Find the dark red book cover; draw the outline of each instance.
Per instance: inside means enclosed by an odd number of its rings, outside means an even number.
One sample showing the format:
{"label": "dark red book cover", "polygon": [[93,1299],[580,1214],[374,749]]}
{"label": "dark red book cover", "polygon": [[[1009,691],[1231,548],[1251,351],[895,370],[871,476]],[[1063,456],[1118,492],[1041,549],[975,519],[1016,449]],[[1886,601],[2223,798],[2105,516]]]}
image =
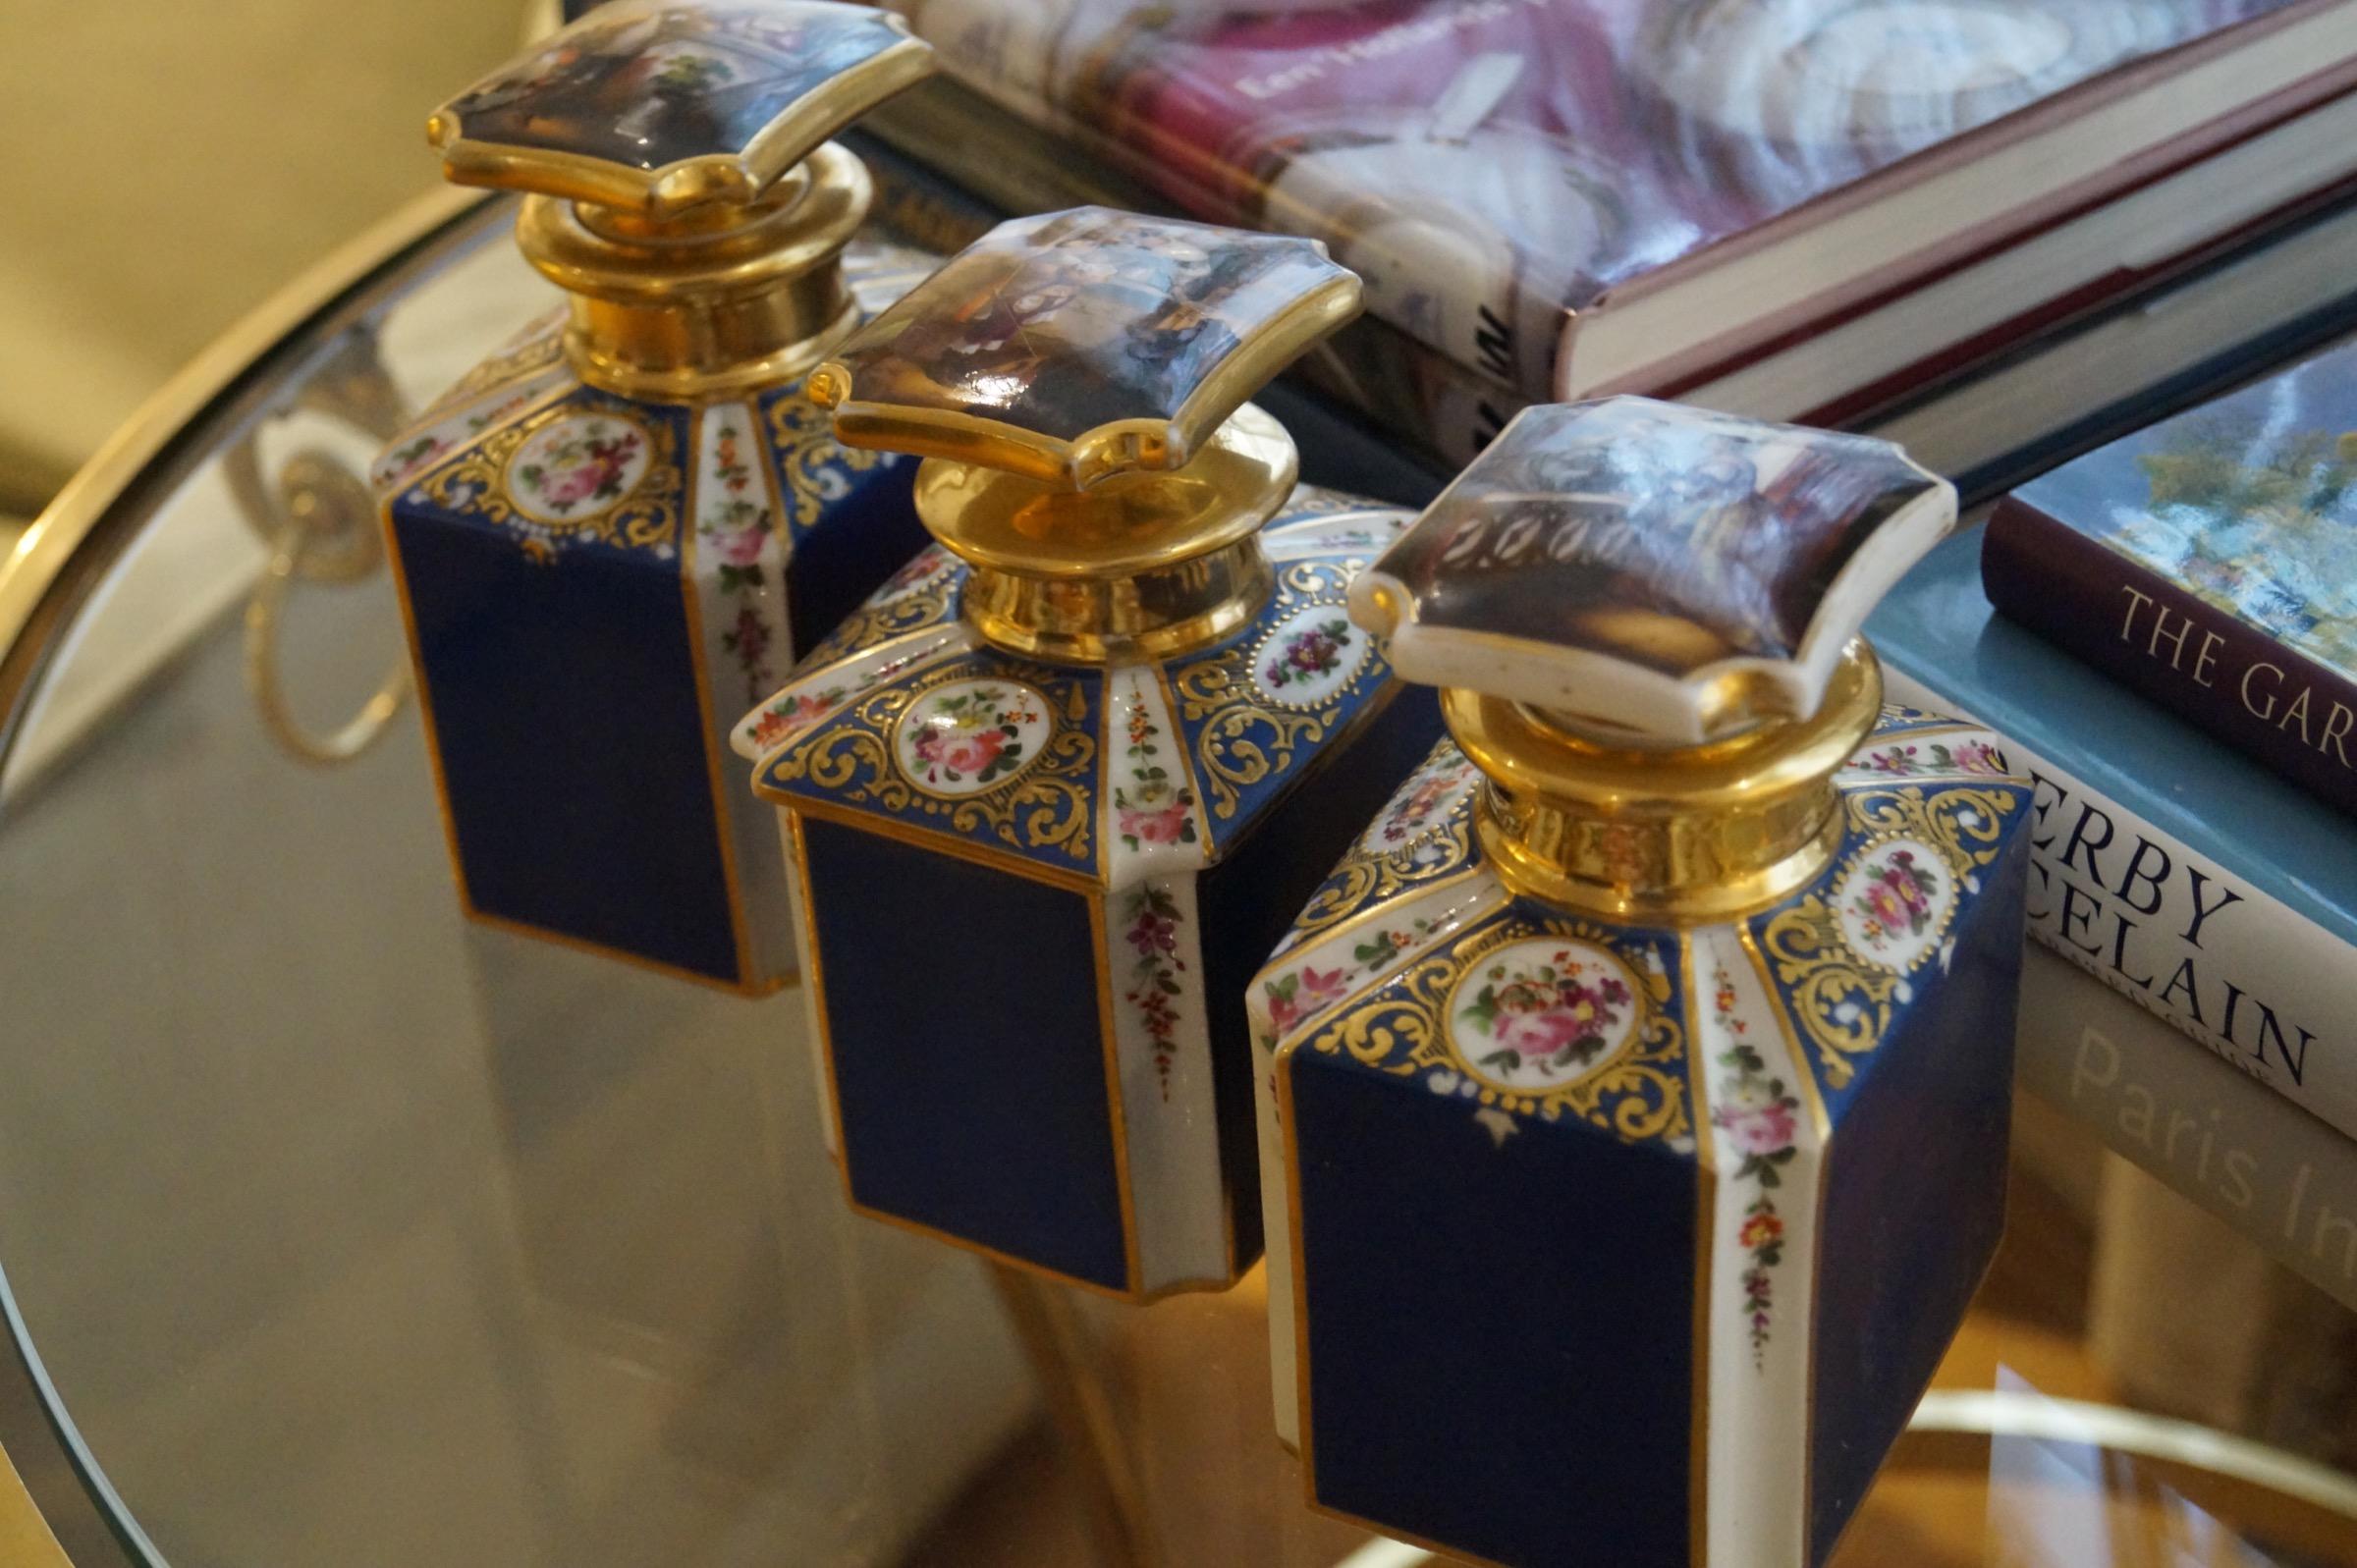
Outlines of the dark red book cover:
{"label": "dark red book cover", "polygon": [[1991,517],[1982,548],[1983,580],[1994,607],[2341,809],[2357,813],[2357,343],[2343,345],[2285,372],[2077,459],[2007,497]]}

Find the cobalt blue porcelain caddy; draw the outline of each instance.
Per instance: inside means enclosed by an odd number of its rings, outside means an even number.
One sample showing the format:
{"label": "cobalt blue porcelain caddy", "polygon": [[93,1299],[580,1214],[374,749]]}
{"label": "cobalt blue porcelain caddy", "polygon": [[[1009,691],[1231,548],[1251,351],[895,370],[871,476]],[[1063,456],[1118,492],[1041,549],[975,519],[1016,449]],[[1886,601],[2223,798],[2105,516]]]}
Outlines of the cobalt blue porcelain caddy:
{"label": "cobalt blue porcelain caddy", "polygon": [[1440,686],[1449,734],[1363,830],[1253,984],[1279,1428],[1299,1449],[1312,1504],[1477,1562],[1785,1568],[1823,1562],[1926,1386],[1992,1256],[2001,1228],[2030,793],[1980,728],[1883,704],[1876,658],[1856,633],[1872,604],[1953,522],[1953,491],[1887,444],[1617,398],[1525,411],[1350,589],[1353,622],[1386,638],[1402,678]]}
{"label": "cobalt blue porcelain caddy", "polygon": [[840,628],[736,732],[800,867],[808,991],[849,1195],[856,1208],[1008,1262],[1128,1299],[1228,1285],[1260,1252],[1244,985],[1300,899],[1439,727],[1428,697],[1402,697],[1376,641],[1347,619],[1345,584],[1407,521],[1405,514],[1296,486],[1297,454],[1281,425],[1244,401],[1267,377],[1357,311],[1359,283],[1312,243],[1084,208],[1002,225],[856,335],[809,382],[844,443],[923,454],[915,504],[937,541]]}
{"label": "cobalt blue porcelain caddy", "polygon": [[887,13],[820,0],[629,0],[600,8],[442,108],[428,127],[453,182],[524,189],[518,241],[534,266],[571,293],[569,310],[496,352],[392,442],[374,468],[462,898],[469,915],[758,995],[795,972],[784,868],[764,813],[743,802],[721,751],[734,719],[924,541],[909,502],[910,464],[836,445],[800,381],[862,318],[920,277],[934,259],[862,235],[871,183],[856,158],[826,137],[930,70],[930,52]]}

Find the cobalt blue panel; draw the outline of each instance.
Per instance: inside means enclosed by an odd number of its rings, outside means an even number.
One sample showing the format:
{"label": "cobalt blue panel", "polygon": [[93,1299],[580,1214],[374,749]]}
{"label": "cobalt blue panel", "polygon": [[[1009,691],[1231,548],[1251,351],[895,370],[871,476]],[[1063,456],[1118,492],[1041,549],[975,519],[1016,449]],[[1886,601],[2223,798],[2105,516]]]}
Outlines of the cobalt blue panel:
{"label": "cobalt blue panel", "polygon": [[[823,435],[827,416],[803,403],[802,382],[760,394],[754,401],[774,480],[785,503],[782,521],[791,564],[786,575],[788,622],[796,661],[806,656],[816,644],[863,604],[870,593],[932,541],[915,515],[910,494],[918,462],[901,455],[880,455],[874,467],[848,467],[840,460],[814,473],[807,462],[808,439],[781,440],[778,413],[816,425],[823,450],[842,460],[847,454]],[[815,512],[796,501],[815,486],[824,503]]]}
{"label": "cobalt blue panel", "polygon": [[2016,996],[2023,942],[2023,893],[2030,835],[2017,833],[1999,859],[1983,871],[1984,889],[1966,908],[1954,935],[1953,981],[1927,964],[1915,984],[1987,988],[1979,999],[1920,996],[1861,1071],[1854,1093],[1840,1109],[1825,1174],[1813,1367],[1816,1461],[1811,1497],[1812,1562],[1825,1561],[1927,1385],[1993,1256],[2003,1225]]}
{"label": "cobalt blue panel", "polygon": [[[1289,1059],[1299,1153],[1304,1293],[1313,1372],[1307,1441],[1320,1503],[1505,1564],[1559,1568],[1548,1544],[1577,1538],[1599,1566],[1683,1562],[1690,1539],[1687,1487],[1692,1403],[1686,1357],[1667,1352],[1690,1338],[1698,1192],[1690,1160],[1572,1127],[1527,1129],[1499,1143],[1456,1097],[1432,1094],[1418,1079],[1388,1079],[1300,1049]],[[1559,1199],[1534,1211],[1534,1193]]]}
{"label": "cobalt blue panel", "polygon": [[849,493],[832,503],[822,522],[794,541],[790,568],[786,574],[789,625],[797,661],[855,610],[905,562],[932,542],[914,514],[910,492],[915,461],[899,460],[873,469],[846,473]]}
{"label": "cobalt blue panel", "polygon": [[803,819],[817,941],[809,961],[821,979],[850,1188],[859,1204],[1111,1288],[1124,1288],[1127,1274],[1097,988],[1073,980],[1096,972],[1096,948],[1085,897],[856,829]]}
{"label": "cobalt blue panel", "polygon": [[676,564],[645,554],[580,548],[539,565],[508,534],[480,522],[448,517],[411,498],[397,510],[394,525],[466,887],[476,909],[732,983],[740,979],[684,591]]}
{"label": "cobalt blue panel", "polygon": [[[1199,877],[1197,894],[1217,1104],[1223,1137],[1222,1162],[1233,1202],[1239,1268],[1260,1252],[1262,1244],[1253,1076],[1257,1060],[1243,1000],[1251,982],[1314,889],[1442,734],[1437,696],[1430,687],[1405,687],[1358,738],[1344,760],[1317,774],[1309,787],[1298,787],[1250,829],[1243,842]],[[1308,772],[1291,776],[1297,786]]]}

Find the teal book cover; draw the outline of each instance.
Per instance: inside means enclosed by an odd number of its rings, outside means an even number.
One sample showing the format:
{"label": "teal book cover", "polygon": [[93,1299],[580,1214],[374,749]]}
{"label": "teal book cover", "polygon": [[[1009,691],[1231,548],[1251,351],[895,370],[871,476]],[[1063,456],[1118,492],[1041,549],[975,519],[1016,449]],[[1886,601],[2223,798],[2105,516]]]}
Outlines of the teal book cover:
{"label": "teal book cover", "polygon": [[1885,600],[1868,623],[1893,699],[1974,718],[2006,737],[2008,764],[2035,781],[2029,919],[2033,938],[2341,1130],[2357,1136],[2357,1063],[2350,1035],[2357,1026],[2357,837],[2346,817],[1993,610],[1981,579],[1981,529],[1944,543]]}

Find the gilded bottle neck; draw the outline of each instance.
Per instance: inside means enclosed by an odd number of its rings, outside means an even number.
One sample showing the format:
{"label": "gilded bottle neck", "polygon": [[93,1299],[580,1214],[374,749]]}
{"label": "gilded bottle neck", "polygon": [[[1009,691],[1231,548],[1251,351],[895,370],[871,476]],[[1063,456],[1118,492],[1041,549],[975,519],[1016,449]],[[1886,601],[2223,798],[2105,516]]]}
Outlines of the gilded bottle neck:
{"label": "gilded bottle neck", "polygon": [[1843,836],[1843,814],[1833,777],[1875,728],[1883,691],[1878,663],[1863,640],[1847,647],[1817,715],[1706,746],[1667,751],[1633,751],[1593,744],[1519,704],[1460,688],[1443,692],[1443,711],[1453,737],[1490,780],[1476,808],[1475,826],[1487,862],[1518,892],[1590,915],[1622,921],[1691,924],[1729,918],[1773,904],[1809,882],[1833,860]]}
{"label": "gilded bottle neck", "polygon": [[1275,593],[1275,572],[1257,534],[1289,498],[1297,478],[1297,453],[1280,424],[1252,405],[1243,405],[1191,460],[1172,471],[1121,473],[1077,492],[976,463],[938,458],[926,460],[916,479],[915,506],[929,531],[969,566],[962,614],[982,637],[1009,652],[1070,663],[1104,664],[1162,660],[1217,643],[1252,622]]}
{"label": "gilded bottle neck", "polygon": [[761,200],[747,205],[710,204],[665,220],[539,195],[526,197],[518,225],[519,243],[534,267],[569,292],[571,311],[565,350],[583,381],[622,396],[677,401],[731,394],[791,381],[814,367],[856,324],[859,311],[842,273],[842,252],[864,218],[872,198],[872,182],[857,157],[831,141],[822,145]]}
{"label": "gilded bottle neck", "polygon": [[1103,664],[1159,661],[1216,643],[1252,622],[1274,591],[1274,568],[1256,540],[1246,539],[1203,556],[1117,579],[1027,576],[979,565],[970,568],[963,595],[963,615],[987,641],[1010,652],[1069,663]]}

